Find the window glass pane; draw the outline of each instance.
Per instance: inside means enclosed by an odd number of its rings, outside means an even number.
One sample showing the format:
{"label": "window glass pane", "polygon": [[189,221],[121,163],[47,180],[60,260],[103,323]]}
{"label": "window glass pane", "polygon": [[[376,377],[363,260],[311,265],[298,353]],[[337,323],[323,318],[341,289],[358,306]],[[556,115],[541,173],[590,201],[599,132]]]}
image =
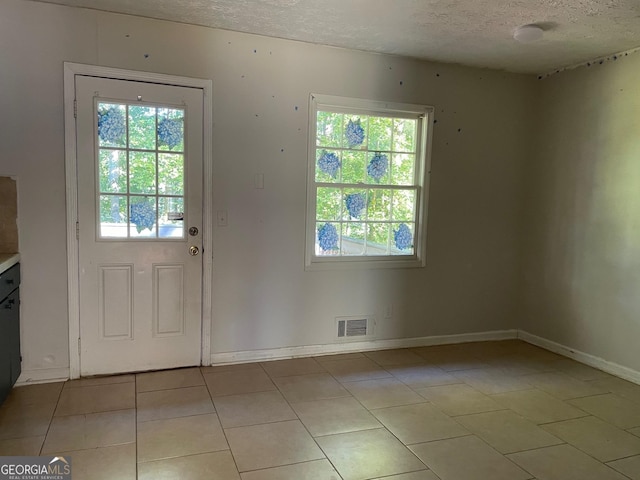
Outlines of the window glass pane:
{"label": "window glass pane", "polygon": [[341,189],[335,188],[327,188],[319,187],[317,190],[316,215],[316,219],[319,221],[330,221],[339,220],[341,215]]}
{"label": "window glass pane", "polygon": [[129,156],[129,185],[130,193],[156,194],[156,179],[155,170],[156,166],[155,162],[156,154],[153,152],[148,152],[130,151]]}
{"label": "window glass pane", "polygon": [[184,195],[184,155],[180,154],[160,153],[158,157],[158,189],[160,194],[180,195]]}
{"label": "window glass pane", "polygon": [[368,211],[367,220],[390,220],[391,198],[391,190],[373,189],[369,190]]}
{"label": "window glass pane", "polygon": [[339,181],[342,162],[340,157],[341,155],[340,151],[329,150],[325,149],[318,149],[316,152],[316,182],[334,182]]}
{"label": "window glass pane", "polygon": [[413,255],[414,251],[414,223],[400,223],[398,224],[392,224],[392,243],[391,254],[400,255]]}
{"label": "window glass pane", "polygon": [[388,255],[388,250],[387,246],[389,238],[390,226],[388,223],[368,223],[367,250],[367,254],[372,255]]}
{"label": "window glass pane", "polygon": [[[311,145],[315,145],[309,165],[313,169],[308,188],[311,212],[315,208],[315,216],[308,217],[308,226],[315,225],[315,245],[307,245],[320,257],[334,256],[339,257],[353,256],[375,257],[404,256],[399,263],[389,262],[385,265],[395,266],[401,263],[417,265],[414,243],[421,226],[416,224],[421,208],[417,203],[423,185],[416,176],[424,167],[425,157],[419,137],[431,107],[417,108],[412,105],[395,106],[355,99],[341,99],[319,95],[311,100],[316,107],[315,114],[315,138],[310,138]],[[335,108],[343,113],[323,111],[323,107],[328,110]],[[315,256],[311,253],[311,264]]]}
{"label": "window glass pane", "polygon": [[334,256],[339,254],[340,234],[340,224],[335,222],[316,223],[316,242],[315,247],[316,255],[321,255],[325,256],[332,255]]}
{"label": "window glass pane", "polygon": [[352,149],[362,149],[366,148],[367,140],[368,118],[367,116],[352,115],[345,115],[344,134],[343,146]]}
{"label": "window glass pane", "polygon": [[100,149],[99,154],[99,182],[100,192],[107,193],[126,193],[127,189],[127,155],[125,150],[116,150]]}
{"label": "window glass pane", "polygon": [[129,232],[131,237],[156,237],[156,206],[155,197],[151,196],[130,196],[130,227]]}
{"label": "window glass pane", "polygon": [[369,150],[386,151],[391,150],[391,142],[393,127],[393,119],[384,117],[369,117],[369,135],[368,146]]}
{"label": "window glass pane", "polygon": [[364,255],[365,230],[365,223],[357,222],[342,223],[342,231],[341,254],[344,255]]}
{"label": "window glass pane", "polygon": [[367,212],[367,190],[361,189],[344,189],[343,204],[343,220],[365,220]]}
{"label": "window glass pane", "polygon": [[342,158],[342,183],[361,183],[365,181],[366,169],[366,152],[348,151],[344,151]]}
{"label": "window glass pane", "polygon": [[159,218],[158,235],[161,238],[184,238],[184,199],[181,197],[158,197]]}
{"label": "window glass pane", "polygon": [[389,159],[388,154],[377,152],[368,152],[366,172],[367,172],[366,181],[368,183],[373,183],[384,184],[389,183]]}
{"label": "window glass pane", "polygon": [[116,195],[101,195],[99,202],[100,230],[100,237],[115,238],[120,238],[127,237],[127,197]]}
{"label": "window glass pane", "polygon": [[99,149],[97,162],[99,194],[100,237],[112,238],[183,238],[187,235],[184,230],[184,196],[185,190],[184,125],[185,109],[176,108],[159,108],[142,105],[132,105],[103,102],[98,104],[97,128]]}
{"label": "window glass pane", "polygon": [[156,148],[156,108],[134,105],[129,105],[129,148],[153,150]]}
{"label": "window glass pane", "polygon": [[178,109],[170,109],[164,108],[158,110],[158,123],[157,127],[158,141],[158,150],[184,151],[184,110]]}
{"label": "window glass pane", "polygon": [[415,154],[393,154],[392,169],[392,184],[399,185],[414,185],[414,179]]}
{"label": "window glass pane", "polygon": [[100,147],[126,147],[126,106],[120,104],[102,103],[98,103],[98,116],[97,120],[98,134],[98,142]]}
{"label": "window glass pane", "polygon": [[318,111],[317,114],[317,146],[338,147],[342,147],[342,142],[344,114]]}
{"label": "window glass pane", "polygon": [[410,119],[394,119],[394,133],[393,150],[400,152],[415,152],[416,150],[415,140],[416,136],[416,129],[417,121]]}
{"label": "window glass pane", "polygon": [[400,221],[414,221],[415,217],[414,211],[415,205],[415,191],[411,190],[393,190],[392,215],[393,220]]}

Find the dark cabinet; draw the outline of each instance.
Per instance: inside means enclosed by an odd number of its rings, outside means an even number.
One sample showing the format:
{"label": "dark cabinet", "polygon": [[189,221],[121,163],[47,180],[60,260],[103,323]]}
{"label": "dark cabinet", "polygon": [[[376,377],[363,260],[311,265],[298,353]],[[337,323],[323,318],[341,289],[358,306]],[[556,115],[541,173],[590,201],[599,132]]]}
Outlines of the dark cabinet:
{"label": "dark cabinet", "polygon": [[2,403],[17,380],[21,371],[20,334],[20,326],[19,313],[20,309],[19,290],[20,276],[18,263],[6,271],[0,274],[0,403]]}

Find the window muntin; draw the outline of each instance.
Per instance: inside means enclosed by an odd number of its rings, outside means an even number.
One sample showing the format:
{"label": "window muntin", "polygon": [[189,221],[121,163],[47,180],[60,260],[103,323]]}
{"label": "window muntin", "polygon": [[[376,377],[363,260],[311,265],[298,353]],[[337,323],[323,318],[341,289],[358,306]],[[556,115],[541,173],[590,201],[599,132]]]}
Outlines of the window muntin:
{"label": "window muntin", "polygon": [[97,186],[98,238],[123,240],[130,239],[184,239],[185,154],[184,135],[184,122],[185,112],[183,108],[97,101],[96,105],[97,169]]}
{"label": "window muntin", "polygon": [[424,234],[428,140],[427,124],[433,112],[430,107],[410,105],[384,104],[377,102],[312,95],[310,114],[310,162],[307,237],[307,265],[361,261],[415,266],[424,264]]}

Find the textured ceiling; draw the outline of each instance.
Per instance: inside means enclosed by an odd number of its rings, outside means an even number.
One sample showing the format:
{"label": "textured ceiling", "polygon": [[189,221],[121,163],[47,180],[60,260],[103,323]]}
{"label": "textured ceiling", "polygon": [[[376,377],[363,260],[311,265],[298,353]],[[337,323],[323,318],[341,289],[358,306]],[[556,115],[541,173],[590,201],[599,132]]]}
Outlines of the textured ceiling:
{"label": "textured ceiling", "polygon": [[[142,16],[353,49],[406,56],[429,60],[539,74],[630,49],[640,47],[640,2],[636,0],[47,0],[48,2]],[[511,36],[518,25],[534,23],[545,29],[544,38],[532,44],[519,44]]]}

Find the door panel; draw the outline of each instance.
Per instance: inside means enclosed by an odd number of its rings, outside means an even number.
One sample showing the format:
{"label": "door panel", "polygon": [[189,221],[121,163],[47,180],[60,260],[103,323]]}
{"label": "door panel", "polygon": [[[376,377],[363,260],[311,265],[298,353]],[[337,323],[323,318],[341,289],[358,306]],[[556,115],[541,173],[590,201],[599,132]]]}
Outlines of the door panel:
{"label": "door panel", "polygon": [[183,265],[153,265],[154,308],[153,317],[153,332],[154,336],[182,335],[185,329],[184,300],[184,269]]}
{"label": "door panel", "polygon": [[99,283],[99,305],[100,339],[132,339],[133,306],[132,275],[133,265],[102,265],[98,267]]}
{"label": "door panel", "polygon": [[201,349],[202,256],[190,254],[190,248],[202,249],[201,233],[191,236],[187,231],[192,226],[202,232],[203,96],[201,89],[82,76],[76,76],[77,122],[80,319],[80,354],[81,376],[199,365]]}

